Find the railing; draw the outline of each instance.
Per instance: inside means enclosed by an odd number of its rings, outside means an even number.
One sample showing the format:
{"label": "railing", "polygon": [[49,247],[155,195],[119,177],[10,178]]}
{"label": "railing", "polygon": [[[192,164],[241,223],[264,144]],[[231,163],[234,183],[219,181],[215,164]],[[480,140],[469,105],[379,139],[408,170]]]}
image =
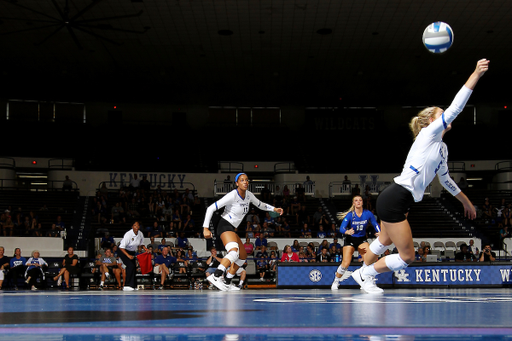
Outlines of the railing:
{"label": "railing", "polygon": [[503,162],[499,162],[495,165],[495,169],[498,170],[512,170],[512,161],[501,161]]}
{"label": "railing", "polygon": [[[352,195],[352,191],[355,187],[355,185],[344,183],[341,181],[336,182],[329,182],[329,197],[332,198],[336,196],[348,196]],[[392,183],[390,182],[373,183],[357,184],[359,187],[361,196],[363,194],[367,186],[369,186],[371,195],[376,195],[378,194],[388,186]],[[425,189],[425,195],[431,195],[431,184]]]}
{"label": "railing", "polygon": [[276,163],[274,166],[274,172],[277,173],[293,173],[297,170],[294,163],[292,162],[287,162],[285,163]]}
{"label": "railing", "polygon": [[239,162],[235,162],[219,161],[218,164],[218,169],[222,172],[235,172],[239,173],[244,171],[244,164]]}
{"label": "railing", "polygon": [[[269,190],[271,195],[275,195],[279,186],[279,192],[282,192],[286,186],[289,190],[289,195],[294,196],[297,192],[299,185],[304,188],[305,195],[315,197],[315,184],[306,184],[295,182],[271,182],[257,181],[253,181],[249,183],[248,190],[256,195],[260,195],[265,188]],[[214,180],[214,196],[221,196],[226,194],[235,188],[234,181],[220,181]]]}
{"label": "railing", "polygon": [[464,172],[465,170],[465,162],[461,162],[449,161],[448,163],[447,161],[448,167],[450,172]]}
{"label": "railing", "polygon": [[[47,186],[48,190],[52,190],[56,191],[57,190],[61,190],[78,191],[78,186],[76,182],[75,181],[71,181],[71,188],[64,188],[64,184],[65,180],[47,180]],[[55,184],[61,184],[56,186],[55,185]]]}
{"label": "railing", "polygon": [[72,159],[52,159],[48,160],[48,168],[51,169],[71,170],[74,166],[74,160]]}
{"label": "railing", "polygon": [[0,157],[0,168],[6,168],[13,169],[16,167],[16,163],[14,158],[2,157]]}

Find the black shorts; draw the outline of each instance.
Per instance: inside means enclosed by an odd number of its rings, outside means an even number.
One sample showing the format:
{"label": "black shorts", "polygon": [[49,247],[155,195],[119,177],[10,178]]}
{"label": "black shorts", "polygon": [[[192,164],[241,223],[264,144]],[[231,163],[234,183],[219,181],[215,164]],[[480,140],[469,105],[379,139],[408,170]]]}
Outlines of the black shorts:
{"label": "black shorts", "polygon": [[376,204],[376,209],[378,217],[381,221],[391,223],[397,223],[406,220],[406,215],[409,211],[412,204],[415,202],[411,192],[403,187],[395,183],[394,183],[383,190],[383,192],[378,196]]}
{"label": "black shorts", "polygon": [[218,223],[216,229],[216,236],[219,237],[220,237],[222,233],[229,231],[234,232],[234,226],[226,220],[222,218],[221,218]]}
{"label": "black shorts", "polygon": [[344,246],[351,246],[355,248],[357,250],[361,244],[368,242],[366,237],[355,237],[348,235],[346,235],[345,238]]}

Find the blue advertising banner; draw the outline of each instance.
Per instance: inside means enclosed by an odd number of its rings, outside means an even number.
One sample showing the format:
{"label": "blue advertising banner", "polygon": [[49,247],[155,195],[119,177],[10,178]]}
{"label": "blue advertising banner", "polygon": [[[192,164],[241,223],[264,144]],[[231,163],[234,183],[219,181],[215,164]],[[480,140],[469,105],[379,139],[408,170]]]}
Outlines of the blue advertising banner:
{"label": "blue advertising banner", "polygon": [[[393,272],[384,273],[377,276],[377,284],[380,285],[397,287],[404,286],[485,286],[500,286],[512,284],[512,263],[493,264],[485,263],[424,263],[422,264],[413,264],[405,269]],[[277,287],[316,287],[320,288],[330,286],[334,278],[339,263],[279,263],[277,274]],[[352,278],[340,283],[340,287],[358,286]],[[350,266],[348,270],[353,271],[360,266]]]}

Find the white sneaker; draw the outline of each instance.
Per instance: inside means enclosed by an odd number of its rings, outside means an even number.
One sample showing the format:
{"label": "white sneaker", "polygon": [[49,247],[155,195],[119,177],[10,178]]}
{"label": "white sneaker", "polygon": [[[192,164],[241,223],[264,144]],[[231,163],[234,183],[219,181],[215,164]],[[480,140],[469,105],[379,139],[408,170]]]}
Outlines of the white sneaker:
{"label": "white sneaker", "polygon": [[34,291],[38,290],[34,285],[33,287],[32,285],[31,290]]}
{"label": "white sneaker", "polygon": [[223,291],[228,291],[229,289],[229,288],[226,284],[222,282],[221,277],[216,278],[213,274],[207,277],[207,279],[208,281],[220,290]]}
{"label": "white sneaker", "polygon": [[339,283],[341,280],[341,278],[338,278],[336,276],[331,286],[331,290],[338,290],[339,284]]}
{"label": "white sneaker", "polygon": [[62,276],[59,276],[58,280],[57,281],[57,285],[59,288],[62,284]]}
{"label": "white sneaker", "polygon": [[345,271],[345,272],[340,279],[340,282],[342,282],[351,277],[353,272],[352,271],[348,271],[349,270]]}
{"label": "white sneaker", "polygon": [[134,291],[135,289],[129,286],[124,286],[123,289],[123,291]]}
{"label": "white sneaker", "polygon": [[375,277],[371,276],[366,276],[362,275],[361,270],[362,269],[356,269],[352,274],[352,278],[360,285],[362,290],[369,294],[374,294],[383,293],[383,289],[380,288],[376,286],[375,281],[376,281]]}
{"label": "white sneaker", "polygon": [[241,290],[240,287],[239,287],[236,285],[232,283],[231,283],[228,288],[228,291],[239,291]]}

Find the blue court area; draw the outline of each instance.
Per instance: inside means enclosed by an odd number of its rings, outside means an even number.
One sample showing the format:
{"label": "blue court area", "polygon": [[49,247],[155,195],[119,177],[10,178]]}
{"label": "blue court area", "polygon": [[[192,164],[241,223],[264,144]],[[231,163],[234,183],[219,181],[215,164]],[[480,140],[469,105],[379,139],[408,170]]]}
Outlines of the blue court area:
{"label": "blue court area", "polygon": [[87,291],[79,292],[57,291],[0,291],[0,340],[128,340],[132,341],[157,340],[407,340],[512,340],[512,289],[389,289],[382,295],[364,295],[357,289],[333,291],[329,290],[309,289],[305,290],[249,290],[237,292],[203,291],[140,291],[127,293],[120,291]]}

